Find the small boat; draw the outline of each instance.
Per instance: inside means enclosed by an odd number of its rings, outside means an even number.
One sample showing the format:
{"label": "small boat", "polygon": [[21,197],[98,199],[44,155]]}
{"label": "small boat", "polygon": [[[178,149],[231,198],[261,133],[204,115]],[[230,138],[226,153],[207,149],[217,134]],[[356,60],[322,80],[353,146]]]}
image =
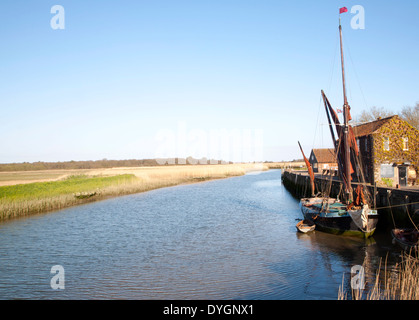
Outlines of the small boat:
{"label": "small boat", "polygon": [[316,225],[315,227],[315,223],[309,220],[303,220],[299,222],[298,222],[296,226],[297,230],[303,233],[307,233],[315,230]]}
{"label": "small boat", "polygon": [[394,229],[390,232],[392,233],[393,241],[403,248],[403,250],[408,251],[412,251],[417,252],[418,250],[419,242],[419,233],[417,229]]}

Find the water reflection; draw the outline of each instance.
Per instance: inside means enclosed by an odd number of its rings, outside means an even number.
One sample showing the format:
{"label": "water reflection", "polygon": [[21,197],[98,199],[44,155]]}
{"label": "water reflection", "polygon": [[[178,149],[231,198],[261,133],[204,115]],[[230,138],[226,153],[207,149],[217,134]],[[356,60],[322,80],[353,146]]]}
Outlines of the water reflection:
{"label": "water reflection", "polygon": [[[281,184],[279,169],[266,172],[228,179],[162,189],[103,201],[42,215],[0,224],[0,298],[47,299],[336,299],[344,274],[346,289],[350,284],[350,268],[355,265],[364,265],[368,276],[374,274],[380,259],[393,247],[386,237],[374,236],[375,242],[335,236],[316,231],[306,235],[297,232],[295,226],[297,218],[301,217],[297,202]],[[65,268],[65,290],[53,291],[50,286],[50,268],[57,263]]]}

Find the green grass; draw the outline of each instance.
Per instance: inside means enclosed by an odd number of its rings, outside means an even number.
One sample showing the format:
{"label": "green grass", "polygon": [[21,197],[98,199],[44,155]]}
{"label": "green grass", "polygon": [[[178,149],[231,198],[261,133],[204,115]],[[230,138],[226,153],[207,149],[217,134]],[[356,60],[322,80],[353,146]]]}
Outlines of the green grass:
{"label": "green grass", "polygon": [[130,183],[137,179],[134,175],[130,174],[106,177],[91,177],[84,175],[70,176],[64,180],[47,182],[40,182],[8,186],[0,186],[0,200],[7,201],[16,201],[24,199],[27,200],[47,198],[53,197],[66,194],[71,194],[87,192],[92,192],[96,190],[114,185]]}
{"label": "green grass", "polygon": [[46,182],[39,182],[7,186],[0,186],[0,220],[23,216],[55,210],[91,201],[102,199],[108,196],[112,196],[120,190],[141,183],[140,179],[132,174],[126,174],[114,176],[89,176],[83,175],[71,176],[63,180]]}

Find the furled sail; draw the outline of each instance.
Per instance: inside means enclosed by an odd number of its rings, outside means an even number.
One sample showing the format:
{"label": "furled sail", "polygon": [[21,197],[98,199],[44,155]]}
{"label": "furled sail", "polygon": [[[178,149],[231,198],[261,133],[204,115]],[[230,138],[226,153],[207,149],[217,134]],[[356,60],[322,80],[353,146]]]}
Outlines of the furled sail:
{"label": "furled sail", "polygon": [[298,143],[308,170],[310,176],[311,188],[312,192],[312,196],[314,196],[315,192],[314,174],[313,170],[309,161],[306,157],[301,146],[299,142]]}

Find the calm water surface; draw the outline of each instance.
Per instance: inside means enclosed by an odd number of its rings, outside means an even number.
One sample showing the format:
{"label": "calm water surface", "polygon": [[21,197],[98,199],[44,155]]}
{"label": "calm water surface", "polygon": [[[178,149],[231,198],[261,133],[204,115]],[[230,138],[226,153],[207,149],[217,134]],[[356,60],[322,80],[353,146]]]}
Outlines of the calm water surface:
{"label": "calm water surface", "polygon": [[[281,173],[278,169],[265,172],[227,179],[161,189],[149,192],[121,197],[0,224],[0,299],[337,299],[340,284],[349,289],[351,266],[365,264],[368,279],[374,274],[380,261],[389,251],[389,260],[398,256],[399,250],[393,246],[387,234],[376,234],[370,242],[316,232],[306,235],[297,233],[295,225],[302,216],[296,201],[281,184]],[[53,276],[50,272],[53,265],[62,265],[65,272],[65,289],[53,290],[49,282]]]}

